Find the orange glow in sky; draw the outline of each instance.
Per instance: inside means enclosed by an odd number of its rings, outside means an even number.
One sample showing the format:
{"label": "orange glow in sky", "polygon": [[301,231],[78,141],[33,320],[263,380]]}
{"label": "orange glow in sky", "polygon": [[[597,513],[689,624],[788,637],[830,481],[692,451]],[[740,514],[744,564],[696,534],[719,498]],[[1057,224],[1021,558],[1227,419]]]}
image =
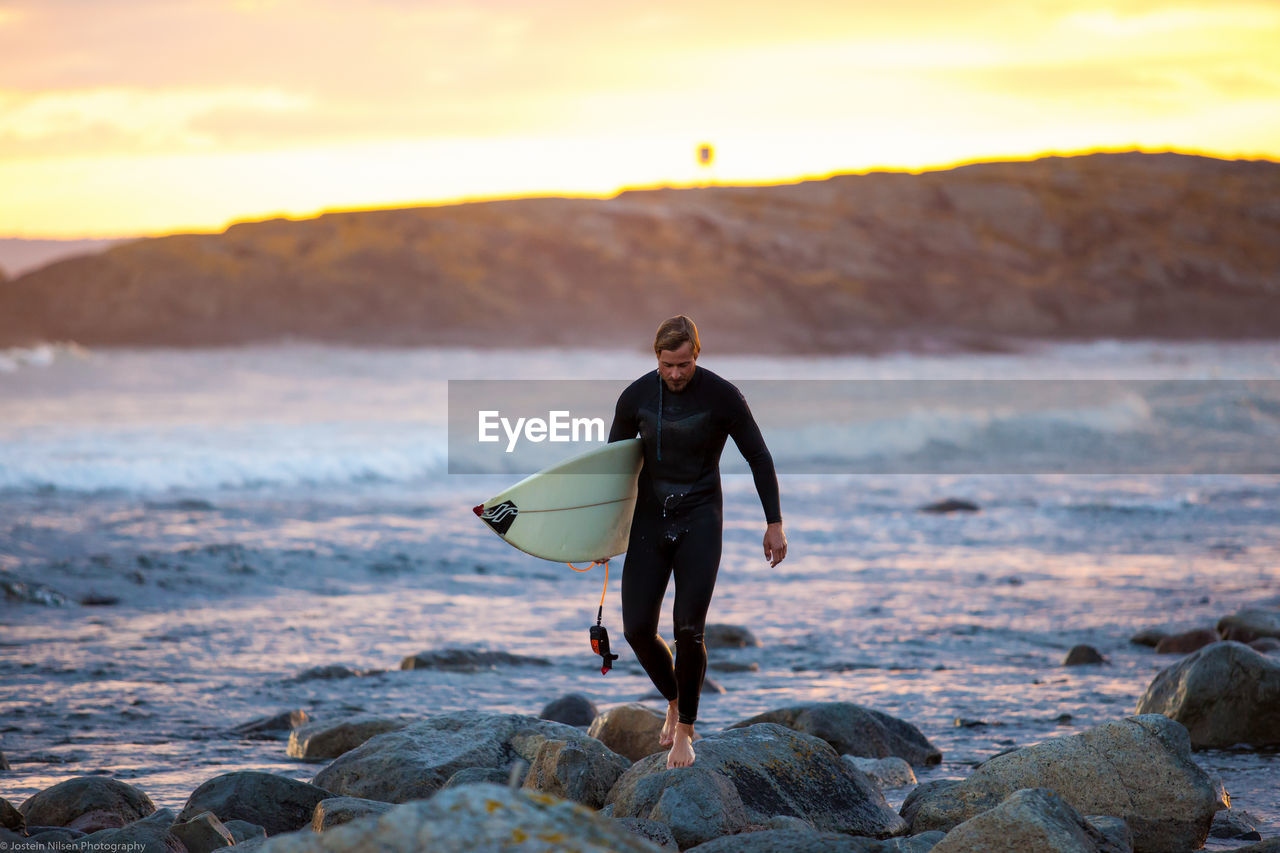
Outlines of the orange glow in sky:
{"label": "orange glow in sky", "polygon": [[[628,185],[770,182],[875,168],[920,169],[968,161],[1103,149],[1182,150],[1232,157],[1280,158],[1280,4],[1270,0],[1067,2],[1063,0],[901,0],[897,3],[721,0],[602,3],[583,0],[367,0],[0,0],[0,236],[120,236],[222,228],[231,221],[338,209],[531,194],[609,195]],[[696,148],[705,141],[716,146],[713,166],[700,167]]]}

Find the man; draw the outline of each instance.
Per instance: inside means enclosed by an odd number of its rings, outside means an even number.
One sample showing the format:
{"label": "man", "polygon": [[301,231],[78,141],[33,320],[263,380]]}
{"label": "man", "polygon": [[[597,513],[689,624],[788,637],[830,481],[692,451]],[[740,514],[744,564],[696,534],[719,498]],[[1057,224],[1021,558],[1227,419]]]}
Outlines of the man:
{"label": "man", "polygon": [[[636,380],[620,395],[608,441],[613,442],[641,435],[644,455],[622,581],[623,634],[654,684],[669,703],[659,743],[669,748],[667,767],[690,767],[695,757],[692,742],[706,659],[703,631],[721,556],[722,510],[719,459],[727,437],[731,437],[750,466],[768,523],[763,540],[764,555],[775,567],[787,554],[777,479],[769,452],[741,392],[726,380],[695,363],[701,348],[695,324],[683,314],[662,323],[653,342],[659,369]],[[676,586],[674,610],[675,659],[657,631],[661,603],[673,572]]]}

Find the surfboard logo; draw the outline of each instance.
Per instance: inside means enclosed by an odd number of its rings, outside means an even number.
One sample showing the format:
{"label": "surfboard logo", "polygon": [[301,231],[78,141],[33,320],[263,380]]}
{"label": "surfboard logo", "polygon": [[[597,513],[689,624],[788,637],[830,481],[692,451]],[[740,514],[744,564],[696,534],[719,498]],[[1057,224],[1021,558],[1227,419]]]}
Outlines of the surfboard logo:
{"label": "surfboard logo", "polygon": [[481,513],[480,518],[500,535],[505,535],[518,514],[518,508],[512,501],[508,500],[486,509]]}

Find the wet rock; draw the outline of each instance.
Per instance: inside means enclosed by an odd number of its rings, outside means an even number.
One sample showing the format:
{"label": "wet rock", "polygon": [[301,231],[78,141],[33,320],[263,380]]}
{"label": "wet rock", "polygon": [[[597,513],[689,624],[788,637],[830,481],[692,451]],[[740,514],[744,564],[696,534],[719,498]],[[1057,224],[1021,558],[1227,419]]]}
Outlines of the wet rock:
{"label": "wet rock", "polygon": [[666,716],[640,703],[630,703],[611,708],[600,714],[593,720],[587,733],[602,742],[612,751],[634,761],[658,752],[666,752],[668,748],[658,745],[658,739]]}
{"label": "wet rock", "polygon": [[6,758],[3,752],[0,752],[0,771],[6,771],[11,769],[9,763]]}
{"label": "wet rock", "polygon": [[321,832],[366,816],[384,814],[394,808],[394,804],[352,797],[335,797],[323,800],[316,805],[312,818],[311,829],[316,832]]}
{"label": "wet rock", "polygon": [[212,812],[202,812],[189,820],[174,823],[170,831],[183,845],[189,853],[205,853],[236,844],[236,839],[232,834],[218,819]]}
{"label": "wet rock", "polygon": [[83,776],[69,779],[33,795],[18,807],[28,825],[55,826],[67,826],[81,816],[94,812],[106,812],[117,816],[122,826],[154,814],[156,808],[146,794],[136,787],[120,781],[100,776]]}
{"label": "wet rock", "polygon": [[682,849],[764,822],[777,815],[798,816],[816,829],[881,837],[899,833],[906,825],[888,808],[881,793],[871,780],[840,760],[834,750],[820,739],[769,722],[705,736],[698,744],[694,767],[666,770],[664,755],[653,755],[639,761],[618,780],[608,797],[615,817],[640,817],[667,822]]}
{"label": "wet rock", "polygon": [[635,818],[615,818],[615,823],[660,848],[671,850],[679,850],[678,845],[668,826],[658,821]]}
{"label": "wet rock", "polygon": [[239,771],[218,776],[203,783],[191,794],[178,819],[186,821],[205,811],[210,811],[222,821],[241,820],[263,827],[269,836],[309,826],[316,805],[335,793],[316,786],[277,775],[253,771]]}
{"label": "wet rock", "polygon": [[1159,673],[1148,687],[1138,704],[1138,714],[1162,714],[1185,725],[1194,748],[1219,748],[1242,743],[1257,747],[1280,745],[1280,664],[1243,644],[1235,642],[1220,642],[1199,650]]}
{"label": "wet rock", "polygon": [[92,853],[105,850],[124,851],[131,853],[187,853],[183,843],[170,831],[175,817],[170,809],[162,809],[120,828],[106,829],[82,837],[75,842],[76,849]]}
{"label": "wet rock", "polygon": [[83,606],[114,606],[119,604],[120,599],[116,596],[94,593],[89,593],[82,597],[79,602]]}
{"label": "wet rock", "polygon": [[1000,804],[1011,793],[1026,788],[1049,787],[1080,813],[1107,813],[1125,819],[1133,833],[1136,851],[1190,850],[1202,846],[1215,811],[1225,806],[1219,785],[1192,761],[1186,729],[1166,717],[1150,714],[1107,723],[1077,735],[1056,738],[991,759],[958,782],[924,783],[908,797],[901,810],[914,832],[937,829],[948,830]]}
{"label": "wet rock", "polygon": [[351,669],[345,666],[333,664],[334,665],[323,665],[310,668],[286,680],[295,683],[317,680],[335,680],[356,677],[364,674],[360,671]]}
{"label": "wet rock", "polygon": [[1214,838],[1253,841],[1261,840],[1262,836],[1255,827],[1253,817],[1246,812],[1226,809],[1215,814],[1208,836]]}
{"label": "wet rock", "polygon": [[977,815],[953,828],[933,849],[934,853],[968,853],[979,850],[989,853],[1024,853],[1028,851],[1054,851],[1064,853],[1127,853],[1127,849],[1117,848],[1054,791],[1046,789],[1024,789],[1012,793],[994,808]]}
{"label": "wet rock", "polygon": [[1265,637],[1280,639],[1280,610],[1261,608],[1248,608],[1221,619],[1217,624],[1218,633],[1225,640],[1247,643],[1253,640]]}
{"label": "wet rock", "polygon": [[19,603],[26,603],[52,607],[66,607],[69,603],[68,598],[61,593],[45,585],[14,580],[0,580],[0,589],[8,601]]}
{"label": "wet rock", "polygon": [[1156,654],[1188,654],[1220,640],[1219,634],[1215,630],[1206,628],[1164,637],[1155,645]]}
{"label": "wet rock", "polygon": [[1280,650],[1280,640],[1268,637],[1251,640],[1248,645],[1255,650],[1265,654],[1274,652]]}
{"label": "wet rock", "polygon": [[403,728],[413,722],[415,718],[403,717],[385,717],[370,715],[360,715],[341,720],[311,722],[291,731],[287,751],[289,757],[306,761],[320,761],[334,759],[359,746],[374,736]]}
{"label": "wet rock", "polygon": [[26,824],[22,813],[8,801],[0,797],[0,827],[20,833],[24,832]]}
{"label": "wet rock", "polygon": [[230,832],[237,844],[256,838],[266,838],[266,830],[261,826],[243,820],[231,819],[223,822],[224,827]]}
{"label": "wet rock", "polygon": [[869,776],[883,788],[898,788],[917,784],[917,779],[910,765],[903,759],[893,756],[881,759],[874,759],[849,755],[845,755],[841,757],[857,769]]}
{"label": "wet rock", "polygon": [[[398,803],[432,796],[455,773],[467,767],[506,769],[518,758],[534,764],[546,741],[561,741],[581,745],[581,752],[565,756],[565,766],[584,758],[587,766],[577,766],[583,792],[613,784],[602,780],[621,773],[622,760],[600,742],[569,726],[524,715],[493,715],[471,710],[430,717],[399,730],[379,735],[337,759],[315,776],[315,783],[338,794]],[[563,770],[559,768],[549,776],[542,776],[537,784],[552,784],[550,780]],[[544,755],[544,765],[552,760]]]}
{"label": "wet rock", "polygon": [[587,697],[579,693],[572,693],[561,697],[547,704],[539,714],[539,718],[574,726],[590,726],[593,721],[599,713],[595,704]]}
{"label": "wet rock", "polygon": [[602,742],[589,737],[581,737],[570,740],[548,736],[542,733],[517,733],[511,740],[512,747],[531,763],[522,787],[547,793],[595,808],[603,806],[610,789],[631,764],[630,760],[609,750]]}
{"label": "wet rock", "polygon": [[759,672],[759,665],[755,662],[743,662],[727,661],[709,660],[707,665],[709,669],[713,669],[722,672]]}
{"label": "wet rock", "polygon": [[916,767],[941,763],[941,753],[915,726],[881,712],[844,702],[817,702],[777,709],[731,725],[730,729],[749,726],[763,722],[775,723],[818,737],[831,745],[838,753],[871,758],[900,757]]}
{"label": "wet rock", "polygon": [[924,505],[917,509],[921,512],[937,514],[959,512],[977,512],[981,510],[977,504],[967,500],[952,498],[943,500]]}
{"label": "wet rock", "polygon": [[1130,643],[1154,648],[1165,637],[1169,635],[1171,631],[1164,627],[1149,627],[1141,630],[1130,637]]}
{"label": "wet rock", "polygon": [[1072,647],[1062,661],[1061,666],[1074,666],[1106,663],[1106,660],[1100,652],[1090,645],[1082,644]]}
{"label": "wet rock", "polygon": [[403,659],[400,666],[401,670],[424,669],[434,669],[447,671],[471,673],[492,670],[500,666],[534,665],[539,666],[550,666],[550,661],[543,658],[510,654],[504,652],[454,648],[425,651]]}
{"label": "wet rock", "polygon": [[478,853],[482,851],[515,850],[528,853],[654,853],[662,849],[582,806],[547,794],[490,785],[470,785],[443,791],[428,800],[403,804],[380,816],[362,818],[322,833],[291,833],[269,839],[259,853],[422,853]]}
{"label": "wet rock", "polygon": [[233,734],[250,739],[277,739],[295,728],[311,722],[309,714],[303,708],[280,713],[272,716],[260,718],[235,726],[229,731]]}
{"label": "wet rock", "polygon": [[701,691],[702,696],[714,694],[725,694],[727,691],[723,686],[704,675]]}
{"label": "wet rock", "polygon": [[706,625],[704,631],[704,644],[708,649],[721,648],[735,648],[760,647],[759,641],[749,629],[743,626],[716,623]]}

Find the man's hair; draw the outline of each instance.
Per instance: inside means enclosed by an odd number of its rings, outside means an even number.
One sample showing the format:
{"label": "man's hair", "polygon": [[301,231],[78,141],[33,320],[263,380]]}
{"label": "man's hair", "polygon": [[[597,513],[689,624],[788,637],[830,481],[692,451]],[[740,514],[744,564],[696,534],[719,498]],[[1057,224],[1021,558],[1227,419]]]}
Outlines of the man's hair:
{"label": "man's hair", "polygon": [[659,327],[656,334],[654,344],[654,351],[657,356],[664,350],[673,351],[679,348],[686,342],[691,342],[695,358],[700,352],[700,341],[697,328],[693,321],[685,315],[678,315],[663,322]]}

